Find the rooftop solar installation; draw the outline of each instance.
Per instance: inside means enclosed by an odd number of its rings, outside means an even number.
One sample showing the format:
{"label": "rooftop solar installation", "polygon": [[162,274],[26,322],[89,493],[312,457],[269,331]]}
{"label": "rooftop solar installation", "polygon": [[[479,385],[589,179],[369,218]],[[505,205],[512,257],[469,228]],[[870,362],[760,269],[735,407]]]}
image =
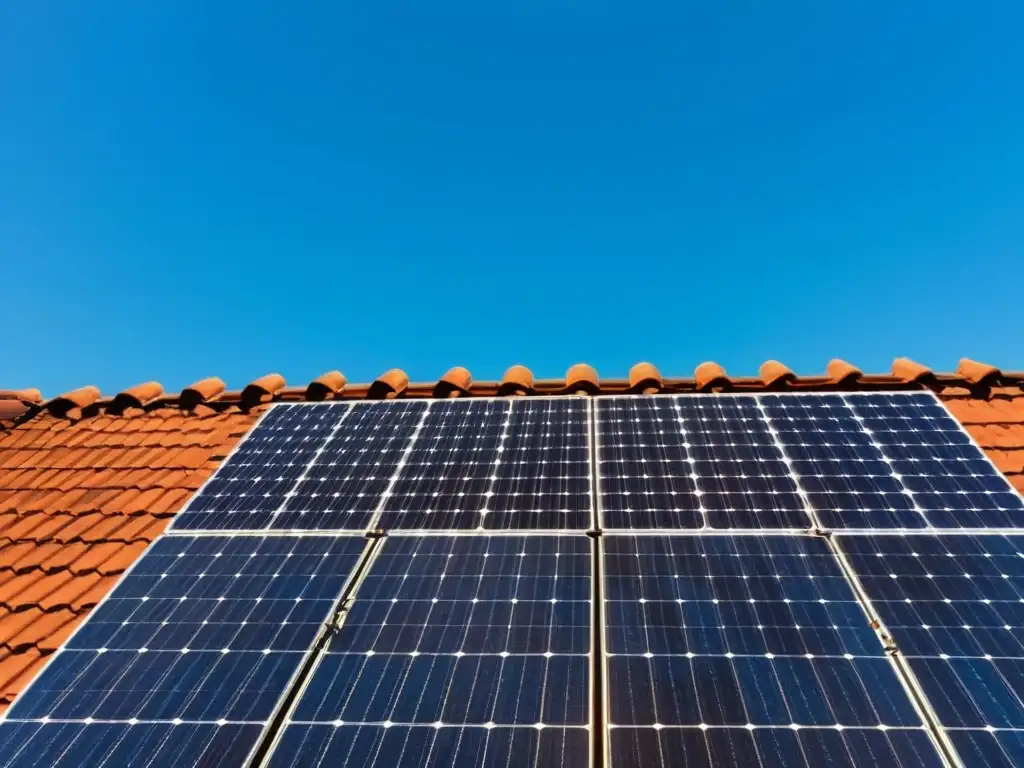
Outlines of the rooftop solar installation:
{"label": "rooftop solar installation", "polygon": [[[229,743],[233,756],[243,758],[253,746],[330,614],[366,543],[359,538],[223,536],[165,536],[158,540],[66,644],[6,714],[4,727],[12,741],[24,740],[21,750],[10,758],[10,765],[31,765],[38,755],[71,748],[76,740],[101,740],[110,734],[136,745],[129,762],[142,765],[159,757],[163,762],[186,736],[193,750],[218,749]],[[91,728],[99,724],[127,726],[131,729]],[[129,747],[122,742],[109,746],[123,754]],[[15,721],[29,721],[38,728],[27,725],[12,730]],[[230,730],[218,735],[212,728],[229,725]],[[167,744],[161,733],[176,743]],[[86,728],[69,728],[71,722]]]}
{"label": "rooftop solar installation", "polygon": [[[678,756],[666,757],[664,749],[697,750],[696,764],[713,764],[716,751],[734,749],[747,756],[769,749],[765,765],[794,765],[793,737],[761,732],[782,729],[791,734],[807,729],[830,729],[835,747],[867,765],[873,754],[918,755],[916,759],[886,761],[887,765],[943,765],[921,719],[825,539],[797,536],[608,536],[604,538],[605,655],[612,765],[677,765]],[[682,729],[690,732],[663,736],[664,729]],[[737,729],[737,734],[712,733],[712,729]],[[747,764],[739,757],[723,764]]]}
{"label": "rooftop solar installation", "polygon": [[[586,536],[398,536],[387,539],[361,582],[341,625],[303,691],[284,731],[285,757],[304,765],[330,764],[347,759],[354,765],[393,765],[396,750],[411,749],[426,761],[412,764],[446,765],[456,755],[463,734],[468,752],[458,759],[467,765],[484,751],[495,761],[513,747],[547,755],[564,754],[561,765],[589,764],[591,544]],[[532,735],[509,733],[518,729],[530,731]]]}
{"label": "rooftop solar installation", "polygon": [[[986,754],[1001,750],[1017,765],[1024,731],[1024,541],[1019,536],[891,536],[841,536],[839,543],[880,618],[913,671],[942,726],[951,730],[952,740],[970,753]],[[968,764],[991,764],[977,760]]]}
{"label": "rooftop solar installation", "polygon": [[598,401],[596,412],[601,505],[604,527],[612,529],[741,528],[810,528],[811,522],[795,483],[754,397],[683,397],[612,398]]}
{"label": "rooftop solar installation", "polygon": [[938,401],[929,393],[848,394],[811,396],[766,395],[759,398],[799,481],[824,528],[840,529],[919,528],[1000,528],[1024,525],[1024,501]]}
{"label": "rooftop solar installation", "polygon": [[210,480],[0,719],[0,766],[237,765],[257,758],[272,766],[722,766],[927,768],[1024,765],[1024,536],[1005,535],[1024,520],[1024,501],[931,393],[890,393],[549,397],[278,404],[271,406]]}

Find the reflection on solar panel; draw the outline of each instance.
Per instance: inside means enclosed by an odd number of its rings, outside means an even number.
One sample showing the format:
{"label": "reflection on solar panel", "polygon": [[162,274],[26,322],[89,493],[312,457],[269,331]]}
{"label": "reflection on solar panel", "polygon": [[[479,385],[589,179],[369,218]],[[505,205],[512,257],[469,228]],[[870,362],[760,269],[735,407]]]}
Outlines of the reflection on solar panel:
{"label": "reflection on solar panel", "polygon": [[[7,713],[5,727],[21,751],[11,757],[11,765],[31,765],[38,755],[71,748],[70,739],[96,744],[96,750],[113,749],[120,755],[131,748],[131,764],[170,759],[174,749],[209,757],[203,750],[228,750],[239,763],[251,749],[331,611],[366,542],[353,538],[166,536],[157,541]],[[19,720],[41,724],[39,728],[11,727]],[[232,727],[221,735],[212,729],[227,724]],[[132,726],[128,729],[111,727],[111,723]],[[65,721],[74,721],[80,728],[69,728]]]}
{"label": "reflection on solar panel", "polygon": [[598,401],[597,416],[603,523],[606,528],[809,528],[811,523],[795,484],[754,398],[634,397]]}
{"label": "reflection on solar panel", "polygon": [[[609,536],[604,538],[607,679],[612,765],[677,765],[679,755],[664,750],[696,751],[694,764],[709,764],[730,751],[746,756],[767,749],[765,765],[804,765],[793,745],[804,741],[802,729],[829,728],[835,734],[822,741],[820,735],[807,735],[811,750],[838,749],[866,765],[873,755],[888,755],[885,765],[942,765],[919,717],[826,542],[820,538],[770,536],[718,537]],[[800,733],[802,738],[769,733],[773,728]],[[720,727],[740,730],[732,735],[711,731]],[[691,732],[665,735],[665,728],[680,728]],[[745,764],[735,756],[725,764]]]}
{"label": "reflection on solar panel", "polygon": [[907,393],[809,396],[763,396],[761,400],[797,476],[823,526],[830,528],[1006,527],[1024,524],[1024,501],[986,459],[960,427],[931,394]]}
{"label": "reflection on solar panel", "polygon": [[584,536],[396,537],[387,539],[357,591],[355,600],[298,702],[275,754],[275,765],[392,765],[404,748],[410,750],[410,765],[476,765],[481,756],[495,765],[512,749],[559,761],[540,764],[587,765],[589,761],[590,543]]}
{"label": "reflection on solar panel", "polygon": [[878,614],[909,663],[941,724],[949,729],[979,729],[972,732],[952,732],[953,743],[970,754],[1006,753],[1005,761],[976,758],[967,764],[1020,765],[1022,732],[1001,729],[1024,729],[1024,543],[1017,537],[987,536],[842,536],[839,542]]}
{"label": "reflection on solar panel", "polygon": [[591,527],[590,476],[588,437],[588,401],[566,398],[504,401],[433,402],[428,417],[383,508],[379,526],[385,529],[516,529],[581,530]]}
{"label": "reflection on solar panel", "polygon": [[278,407],[270,409],[253,430],[241,441],[230,458],[221,465],[214,476],[189,503],[185,510],[175,518],[172,527],[178,529],[261,529],[266,527],[310,462],[347,412],[347,406],[327,405],[312,405],[300,408]]}

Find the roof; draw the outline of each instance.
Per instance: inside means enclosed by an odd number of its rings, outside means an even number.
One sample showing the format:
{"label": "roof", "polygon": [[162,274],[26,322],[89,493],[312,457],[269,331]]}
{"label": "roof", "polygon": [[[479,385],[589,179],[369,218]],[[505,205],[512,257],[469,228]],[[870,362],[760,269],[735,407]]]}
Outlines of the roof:
{"label": "roof", "polygon": [[270,374],[232,392],[217,378],[204,379],[176,394],[166,394],[158,383],[148,382],[107,397],[89,385],[46,401],[37,390],[0,390],[0,712],[6,707],[58,647],[208,477],[271,402],[334,399],[548,395],[791,390],[802,391],[932,388],[1016,487],[1024,492],[1024,375],[965,359],[952,374],[936,373],[907,359],[898,359],[888,374],[866,375],[845,361],[830,361],[823,376],[798,376],[776,360],[762,364],[759,377],[733,378],[715,363],[703,363],[687,378],[664,377],[652,364],[636,364],[627,379],[601,380],[591,365],[575,365],[559,380],[536,380],[527,368],[513,365],[500,382],[473,382],[469,371],[455,367],[436,382],[410,383],[407,374],[395,368],[368,384],[348,385],[342,373],[330,372],[302,387],[289,388],[281,375]]}

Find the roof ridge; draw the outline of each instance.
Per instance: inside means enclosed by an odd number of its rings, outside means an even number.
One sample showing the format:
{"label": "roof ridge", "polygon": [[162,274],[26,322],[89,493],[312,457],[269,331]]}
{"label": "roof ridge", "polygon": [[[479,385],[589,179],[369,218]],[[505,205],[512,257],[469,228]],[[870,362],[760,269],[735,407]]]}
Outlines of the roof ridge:
{"label": "roof ridge", "polygon": [[637,394],[730,391],[796,390],[800,391],[893,388],[943,388],[955,385],[975,389],[997,386],[1024,386],[1024,372],[1005,372],[994,366],[962,357],[953,373],[937,372],[908,358],[895,358],[889,373],[866,374],[859,368],[839,358],[829,361],[824,374],[801,376],[779,361],[769,360],[761,365],[758,376],[731,377],[717,362],[702,362],[689,377],[665,377],[653,363],[641,362],[631,367],[628,378],[600,379],[596,368],[582,362],[569,367],[563,379],[535,379],[530,368],[517,364],[509,368],[500,381],[473,381],[470,371],[462,367],[451,368],[438,381],[412,382],[402,369],[389,369],[372,382],[351,384],[339,370],[326,372],[303,387],[288,387],[284,376],[274,372],[255,379],[240,390],[230,390],[217,376],[200,380],[176,393],[166,393],[158,382],[152,381],[130,387],[106,398],[97,387],[89,384],[44,401],[38,390],[0,390],[0,401],[21,404],[21,412],[0,417],[15,425],[43,412],[74,421],[94,415],[132,416],[170,405],[195,416],[211,416],[234,407],[246,411],[274,401],[305,401],[493,396]]}

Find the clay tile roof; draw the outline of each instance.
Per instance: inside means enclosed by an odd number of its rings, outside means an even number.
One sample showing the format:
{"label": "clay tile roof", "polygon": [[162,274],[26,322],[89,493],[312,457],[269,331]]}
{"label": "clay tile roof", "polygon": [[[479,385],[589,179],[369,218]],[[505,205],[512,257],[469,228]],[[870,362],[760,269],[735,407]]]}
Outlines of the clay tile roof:
{"label": "clay tile roof", "polygon": [[180,397],[181,407],[191,409],[200,404],[215,401],[226,391],[226,385],[222,380],[216,377],[211,377],[197,381],[182,391]]}
{"label": "clay tile roof", "polygon": [[590,365],[583,363],[578,363],[569,368],[566,374],[565,381],[565,391],[569,393],[578,392],[585,392],[589,394],[596,394],[600,392],[600,382],[597,371]]}
{"label": "clay tile roof", "polygon": [[832,359],[828,364],[826,368],[826,374],[831,382],[841,385],[849,385],[854,383],[863,376],[863,372],[855,366],[841,359]]}
{"label": "clay tile roof", "polygon": [[497,390],[497,394],[501,395],[514,394],[529,394],[533,392],[534,377],[532,371],[528,368],[522,365],[512,365],[505,373]]}
{"label": "clay tile roof", "polygon": [[649,393],[659,390],[662,386],[662,376],[655,366],[646,362],[641,362],[636,364],[630,369],[629,376],[629,388],[631,392],[642,392]]}
{"label": "clay tile roof", "polygon": [[409,384],[409,378],[407,374],[400,369],[396,368],[388,371],[383,374],[371,384],[367,392],[367,397],[374,399],[381,399],[393,397],[403,394],[406,390]]}
{"label": "clay tile roof", "polygon": [[962,376],[969,382],[973,384],[978,384],[999,378],[1002,374],[1000,370],[994,366],[972,360],[968,358],[962,358],[957,368],[957,373]]}
{"label": "clay tile roof", "polygon": [[307,386],[305,395],[307,400],[314,401],[321,401],[337,395],[343,391],[347,381],[345,376],[340,371],[331,371],[321,375]]}
{"label": "clay tile roof", "polygon": [[278,373],[261,377],[240,391],[229,391],[219,378],[202,379],[178,394],[167,393],[155,382],[134,386],[106,400],[95,387],[84,387],[44,403],[37,390],[0,390],[0,712],[150,543],[165,530],[170,521],[273,401],[470,396],[590,395],[662,392],[762,391],[779,387],[807,390],[928,388],[936,392],[1014,486],[1024,490],[1024,373],[1014,373],[964,358],[953,373],[940,373],[901,357],[889,373],[867,374],[844,360],[830,360],[823,375],[801,376],[775,360],[764,363],[757,377],[732,377],[714,361],[700,364],[691,377],[665,375],[651,363],[637,363],[623,379],[600,379],[594,367],[583,363],[571,367],[563,379],[536,379],[529,368],[514,364],[499,381],[474,381],[466,368],[454,367],[437,381],[412,382],[401,369],[391,369],[369,384],[349,384],[340,372],[332,370],[301,388],[290,388]]}
{"label": "clay tile roof", "polygon": [[933,375],[930,369],[908,358],[898,358],[893,361],[892,370],[893,376],[905,382],[916,382],[921,381]]}
{"label": "clay tile roof", "polygon": [[765,386],[769,388],[776,388],[788,385],[796,380],[796,374],[780,362],[773,360],[769,360],[762,364],[759,370],[760,377]]}
{"label": "clay tile roof", "polygon": [[461,395],[468,394],[472,379],[470,372],[466,368],[460,367],[453,367],[441,378],[435,386],[433,392],[434,397],[443,398]]}
{"label": "clay tile roof", "polygon": [[151,403],[159,398],[163,393],[163,386],[154,380],[146,383],[140,384],[125,390],[116,395],[112,404],[112,408],[122,411],[130,407],[140,408]]}
{"label": "clay tile roof", "polygon": [[706,390],[718,387],[727,387],[730,383],[729,378],[724,368],[715,362],[707,361],[697,366],[694,373],[696,386],[698,390]]}

